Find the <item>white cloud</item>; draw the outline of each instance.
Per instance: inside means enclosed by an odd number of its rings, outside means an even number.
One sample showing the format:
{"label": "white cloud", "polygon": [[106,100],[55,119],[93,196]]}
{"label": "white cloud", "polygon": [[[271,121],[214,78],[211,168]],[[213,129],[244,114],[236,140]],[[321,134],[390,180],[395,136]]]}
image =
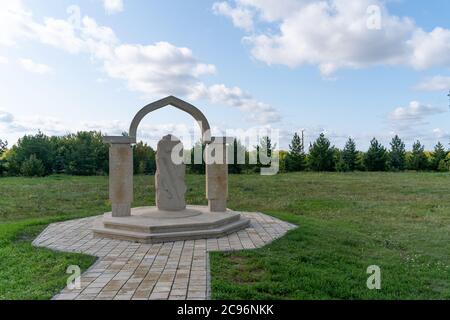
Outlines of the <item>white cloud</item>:
{"label": "white cloud", "polygon": [[213,12],[218,15],[223,15],[228,17],[232,19],[233,25],[239,28],[243,29],[250,32],[253,28],[253,14],[250,10],[240,7],[232,8],[227,2],[213,3]]}
{"label": "white cloud", "polygon": [[450,77],[442,76],[439,75],[437,76],[427,78],[419,84],[416,87],[417,90],[430,91],[439,91],[450,90]]}
{"label": "white cloud", "polygon": [[[251,46],[251,53],[257,59],[269,64],[282,64],[293,68],[304,65],[316,65],[324,76],[329,76],[341,68],[362,68],[380,65],[404,65],[420,70],[438,66],[450,66],[450,30],[437,27],[429,33],[416,25],[411,18],[391,15],[382,0],[326,0],[320,1],[302,0],[298,1],[286,0],[277,2],[265,0],[236,0],[234,10],[252,10],[256,17],[252,23],[262,22],[270,23],[270,28],[255,34],[250,34],[243,39]],[[380,28],[368,28],[368,21],[374,17],[374,13],[367,10],[374,5],[380,10]]]}
{"label": "white cloud", "polygon": [[109,54],[103,58],[104,68],[109,77],[125,80],[131,90],[138,91],[153,96],[160,96],[166,94],[170,94],[186,96],[190,95],[193,89],[199,82],[199,76],[211,74],[215,72],[215,67],[211,65],[206,65],[198,62],[188,48],[177,47],[167,42],[160,42],[149,46],[125,44],[114,47]]}
{"label": "white cloud", "polygon": [[282,19],[292,13],[300,9],[309,3],[314,2],[314,0],[280,0],[276,1],[270,0],[237,0],[236,2],[238,7],[246,7],[251,8],[257,12],[260,16],[261,20],[269,22],[273,22]]}
{"label": "white cloud", "polygon": [[393,112],[389,114],[389,119],[392,123],[400,128],[406,129],[414,126],[426,124],[425,120],[427,117],[445,112],[443,109],[423,104],[417,101],[413,101],[406,107],[402,107],[396,108]]}
{"label": "white cloud", "polygon": [[103,4],[106,12],[108,14],[113,14],[118,13],[123,11],[124,7],[123,0],[103,0]]}
{"label": "white cloud", "polygon": [[0,110],[0,123],[11,123],[14,119],[13,115],[10,113],[4,110]]}
{"label": "white cloud", "polygon": [[86,42],[93,41],[101,43],[113,45],[119,42],[114,32],[111,28],[103,26],[99,26],[94,19],[87,16],[82,18],[82,37]]}
{"label": "white cloud", "polygon": [[[20,38],[31,39],[61,49],[73,54],[82,53],[89,53],[97,62],[101,63],[106,74],[111,78],[125,80],[129,89],[143,93],[147,98],[159,98],[165,95],[177,95],[191,99],[207,99],[215,103],[234,107],[246,113],[247,118],[260,124],[264,124],[278,121],[280,117],[277,111],[272,107],[253,98],[239,88],[231,88],[224,85],[207,85],[202,78],[217,72],[214,65],[200,62],[193,54],[189,48],[175,46],[167,42],[159,42],[149,45],[121,43],[112,29],[104,26],[99,26],[95,20],[89,17],[80,17],[79,25],[68,20],[49,18],[44,19],[44,23],[36,22],[31,13],[23,6],[19,0],[12,0],[13,5],[7,4],[13,9],[0,12],[0,17],[17,23],[4,29],[0,29],[0,39],[8,39],[8,43],[4,40],[3,45],[14,45]],[[22,65],[26,68],[44,73],[46,69],[44,65],[37,65],[29,61],[23,61]],[[236,94],[238,90],[239,101],[234,98],[230,98],[232,93]]]}
{"label": "white cloud", "polygon": [[62,135],[68,133],[73,128],[71,123],[64,123],[56,118],[38,115],[26,118],[16,117],[9,112],[0,110],[0,133],[18,138],[26,134],[35,133],[40,130],[50,135]]}
{"label": "white cloud", "polygon": [[433,133],[435,137],[435,138],[439,139],[443,139],[448,140],[450,139],[450,132],[444,129],[440,128],[435,128],[434,130],[433,128]]}
{"label": "white cloud", "polygon": [[[160,42],[150,45],[133,44],[121,43],[112,29],[104,26],[99,26],[95,20],[86,16],[81,19],[79,27],[68,20],[49,18],[44,19],[44,23],[39,23],[34,20],[32,14],[23,6],[19,0],[13,0],[14,5],[10,5],[11,10],[1,11],[0,18],[18,22],[6,30],[0,30],[0,39],[4,38],[9,40],[5,45],[14,45],[20,38],[31,39],[61,49],[73,54],[84,52],[90,54],[102,65],[105,72],[111,78],[124,80],[130,89],[154,98],[172,94],[193,99],[208,99],[214,103],[235,107],[249,115],[249,119],[258,123],[264,124],[278,121],[280,117],[277,111],[272,107],[255,99],[239,88],[231,88],[224,85],[208,85],[200,78],[216,73],[216,67],[211,64],[206,64],[197,60],[189,48],[178,47],[166,42]],[[21,61],[22,66],[30,71],[45,73],[51,70],[44,65],[37,64],[29,60]]]}
{"label": "white cloud", "polygon": [[0,57],[0,64],[5,64],[9,63],[9,62],[8,58],[1,56]]}
{"label": "white cloud", "polygon": [[0,13],[0,45],[6,45],[11,46],[16,44],[16,38],[19,36],[23,36],[26,32],[26,28],[24,28],[24,21],[29,21],[31,18],[31,13],[24,8],[20,0],[11,0],[9,1],[2,1]]}
{"label": "white cloud", "polygon": [[53,71],[52,70],[48,65],[37,63],[33,61],[30,59],[19,59],[19,63],[23,69],[27,71],[32,73],[43,74],[47,74]]}
{"label": "white cloud", "polygon": [[267,104],[258,101],[238,87],[228,87],[223,84],[218,84],[207,87],[201,85],[194,94],[202,98],[206,98],[215,103],[222,103],[238,109],[247,116],[247,119],[260,124],[274,123],[280,120],[280,115],[274,108]]}

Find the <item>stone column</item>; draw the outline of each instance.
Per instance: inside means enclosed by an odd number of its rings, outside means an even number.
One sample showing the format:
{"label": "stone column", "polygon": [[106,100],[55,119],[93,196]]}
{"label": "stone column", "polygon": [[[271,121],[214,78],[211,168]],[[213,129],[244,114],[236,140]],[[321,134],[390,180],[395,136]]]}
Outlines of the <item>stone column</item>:
{"label": "stone column", "polygon": [[185,182],[185,174],[186,168],[182,157],[183,145],[179,139],[171,135],[166,135],[157,143],[156,164],[157,171],[155,176],[156,204],[159,210],[176,211],[180,211],[186,209],[185,194],[187,189]]}
{"label": "stone column", "polygon": [[228,187],[228,168],[226,152],[226,148],[227,138],[223,137],[213,137],[211,143],[207,144],[205,151],[206,173],[206,197],[208,200],[209,211],[213,212],[225,212],[227,209]]}
{"label": "stone column", "polygon": [[128,137],[118,136],[120,137],[104,137],[104,142],[110,144],[109,153],[109,197],[112,204],[112,217],[125,217],[131,215],[131,204],[133,200],[133,156],[131,144],[132,140]]}

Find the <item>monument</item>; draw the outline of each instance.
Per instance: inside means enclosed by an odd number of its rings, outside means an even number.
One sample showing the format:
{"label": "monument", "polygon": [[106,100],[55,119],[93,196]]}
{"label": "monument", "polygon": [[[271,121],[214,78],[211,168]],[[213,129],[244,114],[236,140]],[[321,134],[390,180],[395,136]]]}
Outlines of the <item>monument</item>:
{"label": "monument", "polygon": [[[96,237],[102,237],[146,243],[213,238],[220,237],[238,231],[247,227],[251,221],[242,218],[240,214],[227,208],[228,188],[228,169],[226,159],[226,144],[233,143],[234,139],[222,137],[211,137],[209,123],[201,111],[194,106],[173,96],[169,96],[146,106],[137,113],[131,124],[128,136],[110,136],[104,137],[104,142],[109,144],[109,192],[112,210],[96,221],[92,229]],[[156,206],[140,207],[132,208],[133,194],[133,161],[132,144],[136,143],[137,128],[142,119],[148,114],[169,104],[190,114],[199,124],[202,134],[202,142],[206,145],[205,150],[206,176],[206,196],[209,206],[187,205],[185,199],[186,186],[185,181],[185,164],[179,161],[174,161],[173,155],[183,151],[182,145],[178,138],[171,135],[164,136],[158,143],[156,156],[155,195]]]}
{"label": "monument", "polygon": [[167,210],[172,211],[183,210],[186,208],[185,195],[186,190],[185,177],[185,164],[181,163],[176,164],[172,159],[172,154],[177,146],[181,145],[181,143],[178,139],[171,135],[166,135],[163,139],[159,141],[157,146],[156,163],[157,170],[155,180],[156,200],[156,204],[159,210]]}

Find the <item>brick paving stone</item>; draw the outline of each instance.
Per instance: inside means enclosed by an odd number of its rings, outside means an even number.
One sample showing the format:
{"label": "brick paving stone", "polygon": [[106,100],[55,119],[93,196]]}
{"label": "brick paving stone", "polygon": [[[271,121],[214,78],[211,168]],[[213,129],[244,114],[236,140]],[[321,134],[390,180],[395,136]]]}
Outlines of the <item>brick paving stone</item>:
{"label": "brick paving stone", "polygon": [[56,300],[128,300],[167,299],[182,300],[187,299],[202,300],[210,298],[210,273],[208,252],[215,251],[231,251],[256,248],[261,247],[282,236],[296,226],[267,215],[260,213],[248,213],[240,212],[242,216],[251,220],[251,224],[248,228],[221,238],[171,242],[152,244],[144,244],[108,239],[94,238],[90,229],[96,219],[100,220],[101,216],[80,219],[50,224],[33,242],[33,246],[44,247],[59,251],[72,252],[94,255],[99,258],[90,268],[81,275],[81,288],[72,290],[66,288],[52,298]]}

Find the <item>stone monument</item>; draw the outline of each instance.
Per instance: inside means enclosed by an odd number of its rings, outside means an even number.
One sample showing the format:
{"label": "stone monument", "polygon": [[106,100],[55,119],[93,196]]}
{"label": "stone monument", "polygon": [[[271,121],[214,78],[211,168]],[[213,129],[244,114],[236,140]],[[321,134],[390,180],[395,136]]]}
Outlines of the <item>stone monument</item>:
{"label": "stone monument", "polygon": [[168,135],[158,142],[156,157],[156,166],[157,168],[155,180],[156,200],[156,204],[159,210],[177,211],[186,209],[185,194],[186,190],[185,177],[185,163],[174,163],[172,156],[175,148],[182,146],[181,142],[175,137],[171,135]]}
{"label": "stone monument", "polygon": [[[234,139],[222,137],[211,137],[209,123],[201,111],[192,105],[173,96],[169,96],[146,106],[137,113],[131,124],[128,136],[112,136],[104,137],[104,142],[110,145],[110,158],[109,191],[112,210],[96,221],[92,229],[96,237],[102,237],[146,243],[212,238],[220,237],[247,227],[251,221],[242,218],[240,214],[227,208],[228,188],[228,168],[226,160],[226,144],[233,143]],[[171,135],[165,136],[158,142],[156,160],[157,170],[155,178],[155,191],[156,207],[142,207],[132,208],[133,194],[133,161],[132,144],[136,143],[137,128],[142,119],[151,112],[169,105],[171,105],[190,114],[199,124],[202,134],[202,142],[206,144],[205,152],[206,174],[206,197],[208,201],[208,206],[186,205],[185,198],[186,187],[185,180],[185,164],[174,159],[173,155],[183,150],[181,142],[175,137]]]}

